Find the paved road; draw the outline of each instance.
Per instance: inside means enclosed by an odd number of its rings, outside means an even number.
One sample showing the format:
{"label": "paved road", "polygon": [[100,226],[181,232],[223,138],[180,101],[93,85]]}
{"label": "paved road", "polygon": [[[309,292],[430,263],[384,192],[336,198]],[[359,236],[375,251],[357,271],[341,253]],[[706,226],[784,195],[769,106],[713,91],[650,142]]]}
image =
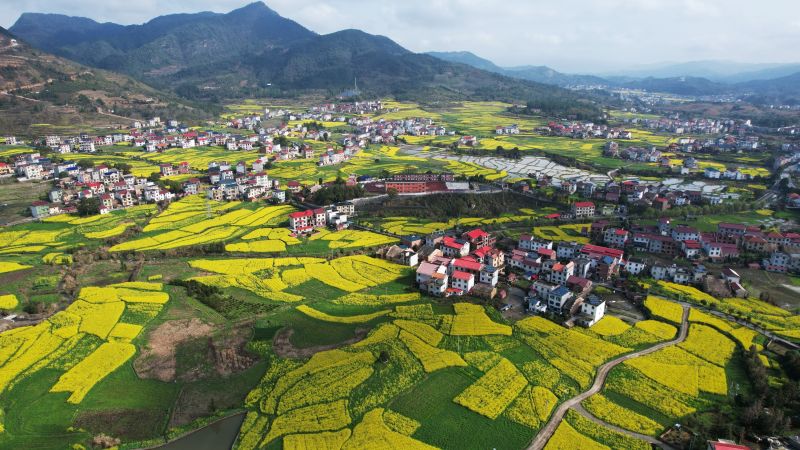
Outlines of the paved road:
{"label": "paved road", "polygon": [[644,356],[667,347],[675,345],[684,341],[688,334],[688,322],[689,308],[684,304],[681,328],[677,338],[671,341],[661,343],[643,350],[627,354],[606,363],[599,368],[593,384],[588,390],[562,403],[553,414],[548,423],[539,432],[529,446],[527,450],[539,450],[543,449],[548,441],[552,436],[569,409],[579,406],[582,401],[591,396],[601,391],[610,372],[614,367],[628,360]]}

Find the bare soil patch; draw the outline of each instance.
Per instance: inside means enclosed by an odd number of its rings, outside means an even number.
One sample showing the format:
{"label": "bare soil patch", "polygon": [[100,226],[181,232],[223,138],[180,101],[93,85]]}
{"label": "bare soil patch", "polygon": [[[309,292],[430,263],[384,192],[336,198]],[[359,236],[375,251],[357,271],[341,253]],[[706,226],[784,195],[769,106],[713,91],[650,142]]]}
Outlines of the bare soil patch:
{"label": "bare soil patch", "polygon": [[176,351],[179,345],[206,336],[211,336],[215,328],[195,318],[189,319],[164,322],[150,333],[147,345],[134,362],[134,368],[137,374],[141,378],[155,379],[166,382],[173,381],[176,375]]}

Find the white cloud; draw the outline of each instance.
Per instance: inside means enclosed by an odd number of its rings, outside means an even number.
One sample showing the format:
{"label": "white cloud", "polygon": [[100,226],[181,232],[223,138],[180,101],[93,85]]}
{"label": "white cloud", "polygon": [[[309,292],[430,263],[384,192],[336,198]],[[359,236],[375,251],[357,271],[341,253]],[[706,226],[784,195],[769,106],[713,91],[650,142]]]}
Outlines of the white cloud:
{"label": "white cloud", "polygon": [[[319,33],[327,33],[346,28],[357,28],[368,32],[387,36],[413,51],[448,50],[469,50],[503,65],[544,64],[571,71],[603,70],[664,61],[684,61],[708,59],[723,59],[756,62],[795,62],[796,49],[800,46],[799,22],[800,2],[793,0],[768,0],[761,2],[746,0],[493,0],[268,0],[267,4],[280,13]],[[248,0],[188,0],[166,4],[156,0],[139,0],[133,8],[128,0],[17,0],[0,2],[0,17],[6,18],[5,26],[9,26],[24,11],[65,13],[121,23],[140,23],[166,13],[205,11],[225,12],[244,5]]]}

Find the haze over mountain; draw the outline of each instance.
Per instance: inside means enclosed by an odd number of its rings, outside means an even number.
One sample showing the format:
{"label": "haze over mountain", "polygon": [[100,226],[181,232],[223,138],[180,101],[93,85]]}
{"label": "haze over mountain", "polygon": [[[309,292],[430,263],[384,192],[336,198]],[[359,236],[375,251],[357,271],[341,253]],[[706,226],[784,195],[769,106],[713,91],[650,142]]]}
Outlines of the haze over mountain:
{"label": "haze over mountain", "polygon": [[612,88],[628,88],[690,96],[709,96],[725,94],[747,96],[760,102],[793,102],[800,98],[800,86],[793,80],[800,80],[800,65],[788,64],[753,64],[722,61],[711,61],[641,67],[628,71],[622,71],[604,76],[565,74],[545,66],[527,66],[504,68],[497,65],[468,51],[459,52],[429,52],[428,54],[444,60],[470,65],[474,67],[512,77],[561,86],[600,86]]}
{"label": "haze over mountain", "polygon": [[710,60],[679,63],[665,63],[631,67],[597,74],[602,77],[651,78],[669,78],[684,77],[705,78],[712,81],[724,83],[733,83],[757,80],[763,80],[777,78],[795,73],[800,72],[800,64],[758,64],[721,60]]}
{"label": "haze over mountain", "polygon": [[460,52],[428,52],[427,54],[438,58],[447,61],[465,64],[481,69],[511,77],[547,84],[562,86],[589,85],[606,85],[608,82],[599,77],[588,75],[575,75],[562,73],[546,66],[533,66],[501,67],[486,59],[480,57],[468,51],[462,51]]}
{"label": "haze over mountain", "polygon": [[181,14],[158,17],[144,24],[126,26],[61,15],[25,13],[10,30],[40,48],[91,66],[123,72],[160,88],[172,90],[187,98],[212,99],[253,96],[269,93],[317,89],[332,95],[351,89],[356,81],[360,90],[371,95],[392,95],[400,98],[431,99],[486,99],[522,102],[532,99],[540,99],[551,105],[560,102],[575,105],[565,109],[587,107],[578,94],[409,51],[387,38],[353,30],[345,30],[324,35],[319,35],[278,14],[259,1],[225,14],[213,13]]}

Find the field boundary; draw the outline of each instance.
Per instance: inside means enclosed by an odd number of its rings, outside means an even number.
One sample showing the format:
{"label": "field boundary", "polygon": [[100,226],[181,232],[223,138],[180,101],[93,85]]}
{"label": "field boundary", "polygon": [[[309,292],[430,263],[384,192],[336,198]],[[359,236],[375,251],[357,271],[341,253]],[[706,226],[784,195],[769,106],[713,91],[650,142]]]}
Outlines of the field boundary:
{"label": "field boundary", "polygon": [[690,308],[682,304],[683,311],[680,330],[678,336],[671,341],[660,343],[648,348],[621,356],[604,364],[598,369],[593,385],[587,390],[563,402],[552,415],[549,421],[538,433],[527,448],[531,450],[539,450],[543,449],[562,421],[569,410],[577,407],[584,400],[600,392],[604,386],[609,373],[616,366],[626,361],[650,354],[662,349],[682,343],[688,337],[688,319]]}

